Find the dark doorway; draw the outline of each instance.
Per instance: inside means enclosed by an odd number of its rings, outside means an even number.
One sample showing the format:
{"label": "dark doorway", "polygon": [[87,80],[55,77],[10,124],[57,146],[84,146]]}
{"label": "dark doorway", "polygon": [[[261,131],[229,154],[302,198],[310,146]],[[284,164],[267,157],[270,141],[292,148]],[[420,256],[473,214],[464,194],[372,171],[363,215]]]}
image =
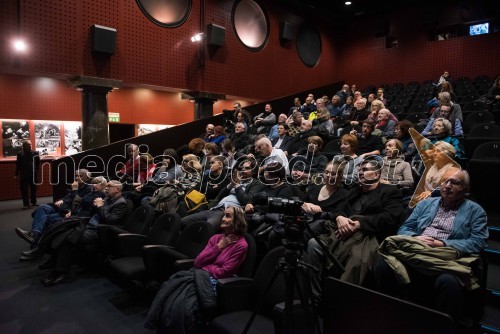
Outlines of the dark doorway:
{"label": "dark doorway", "polygon": [[114,143],[115,142],[133,137],[135,137],[135,126],[136,125],[132,124],[131,124],[109,123],[109,127],[110,143]]}

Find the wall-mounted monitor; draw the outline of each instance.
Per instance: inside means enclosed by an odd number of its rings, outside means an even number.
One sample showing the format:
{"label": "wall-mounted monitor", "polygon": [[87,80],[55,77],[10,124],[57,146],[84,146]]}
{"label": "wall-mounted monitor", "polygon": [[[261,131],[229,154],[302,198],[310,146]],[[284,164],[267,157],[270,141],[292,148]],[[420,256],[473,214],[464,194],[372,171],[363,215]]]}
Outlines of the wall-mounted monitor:
{"label": "wall-mounted monitor", "polygon": [[483,23],[481,24],[471,25],[469,28],[469,35],[473,36],[474,35],[488,34],[489,32],[489,23]]}

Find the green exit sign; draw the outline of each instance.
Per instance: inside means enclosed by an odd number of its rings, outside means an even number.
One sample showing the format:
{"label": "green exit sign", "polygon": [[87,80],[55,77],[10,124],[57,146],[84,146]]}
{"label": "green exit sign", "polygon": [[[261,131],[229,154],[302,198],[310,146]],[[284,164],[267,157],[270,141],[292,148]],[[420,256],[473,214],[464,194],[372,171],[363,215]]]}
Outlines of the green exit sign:
{"label": "green exit sign", "polygon": [[109,122],[120,122],[120,113],[108,113],[108,116]]}

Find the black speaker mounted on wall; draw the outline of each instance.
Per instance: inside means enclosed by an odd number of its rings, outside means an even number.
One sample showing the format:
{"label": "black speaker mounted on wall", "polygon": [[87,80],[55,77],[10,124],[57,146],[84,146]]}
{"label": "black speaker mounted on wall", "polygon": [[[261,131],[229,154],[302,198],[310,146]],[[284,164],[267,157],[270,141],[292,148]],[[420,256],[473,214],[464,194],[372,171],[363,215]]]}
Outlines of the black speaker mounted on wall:
{"label": "black speaker mounted on wall", "polygon": [[281,21],[280,24],[280,40],[284,42],[292,41],[293,40],[294,32],[294,26],[290,23],[285,21]]}
{"label": "black speaker mounted on wall", "polygon": [[92,27],[92,52],[97,53],[113,55],[116,51],[116,38],[117,30],[114,28],[107,27],[95,24]]}
{"label": "black speaker mounted on wall", "polygon": [[226,31],[225,27],[223,27],[212,23],[207,26],[207,42],[209,46],[214,46],[221,47],[225,46],[225,39]]}

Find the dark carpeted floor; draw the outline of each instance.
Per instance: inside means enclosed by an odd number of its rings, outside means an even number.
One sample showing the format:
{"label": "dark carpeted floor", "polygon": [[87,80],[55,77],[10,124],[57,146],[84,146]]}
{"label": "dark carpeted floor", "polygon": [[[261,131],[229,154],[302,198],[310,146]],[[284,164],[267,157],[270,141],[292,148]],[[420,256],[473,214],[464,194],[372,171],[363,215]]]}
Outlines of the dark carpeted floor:
{"label": "dark carpeted floor", "polygon": [[[28,244],[17,236],[13,229],[18,226],[29,230],[31,226],[31,210],[21,210],[22,202],[18,201],[0,201],[0,333],[18,334],[55,333],[152,333],[142,327],[149,306],[147,302],[134,301],[130,296],[100,273],[85,271],[75,266],[73,270],[73,278],[69,283],[47,288],[41,285],[39,280],[49,272],[38,269],[38,264],[43,263],[47,257],[33,262],[19,262],[18,258],[21,251],[28,248]],[[39,203],[48,203],[52,198],[41,198]]]}

